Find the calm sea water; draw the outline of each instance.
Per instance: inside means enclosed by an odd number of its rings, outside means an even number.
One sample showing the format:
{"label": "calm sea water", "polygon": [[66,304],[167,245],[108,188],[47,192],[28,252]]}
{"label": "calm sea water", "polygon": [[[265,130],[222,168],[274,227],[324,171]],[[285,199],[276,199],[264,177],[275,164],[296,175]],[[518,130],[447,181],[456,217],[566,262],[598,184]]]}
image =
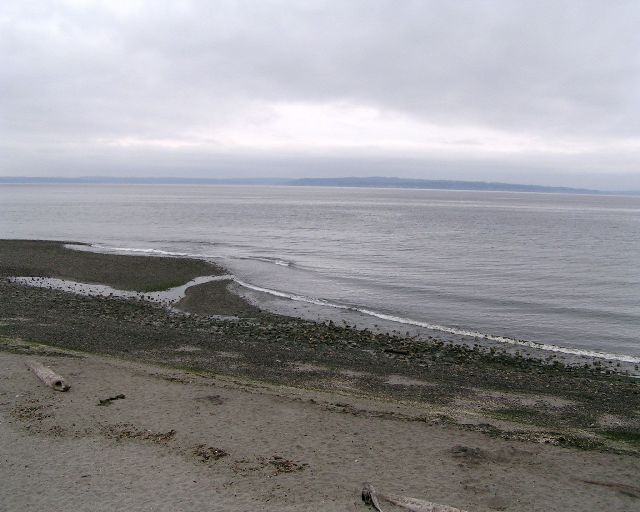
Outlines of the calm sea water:
{"label": "calm sea water", "polygon": [[0,185],[0,238],[60,239],[87,242],[102,247],[187,254],[214,258],[229,267],[243,284],[300,300],[341,307],[354,307],[369,315],[456,332],[471,332],[521,339],[576,349],[640,356],[640,198],[627,197],[418,190],[208,186]]}

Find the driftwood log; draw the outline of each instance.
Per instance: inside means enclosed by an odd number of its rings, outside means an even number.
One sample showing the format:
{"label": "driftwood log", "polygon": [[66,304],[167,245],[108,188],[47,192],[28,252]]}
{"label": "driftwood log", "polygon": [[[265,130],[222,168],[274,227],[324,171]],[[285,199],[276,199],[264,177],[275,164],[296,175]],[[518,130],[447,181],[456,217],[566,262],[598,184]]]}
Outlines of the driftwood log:
{"label": "driftwood log", "polygon": [[362,498],[365,504],[370,505],[379,512],[383,512],[379,501],[384,501],[413,512],[466,512],[462,510],[445,505],[438,504],[418,499],[391,494],[383,494],[377,493],[374,487],[369,483],[365,483],[362,492]]}
{"label": "driftwood log", "polygon": [[66,391],[70,389],[70,385],[65,382],[64,378],[57,374],[49,368],[37,362],[27,363],[27,367],[46,385],[57,391]]}

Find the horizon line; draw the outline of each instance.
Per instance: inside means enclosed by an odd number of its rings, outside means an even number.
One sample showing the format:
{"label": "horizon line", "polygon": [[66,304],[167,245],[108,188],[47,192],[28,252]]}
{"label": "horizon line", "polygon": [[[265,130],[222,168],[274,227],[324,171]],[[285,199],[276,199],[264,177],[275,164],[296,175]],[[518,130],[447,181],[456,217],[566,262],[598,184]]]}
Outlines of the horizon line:
{"label": "horizon line", "polygon": [[422,178],[403,178],[391,176],[376,176],[356,177],[352,176],[321,178],[316,177],[298,178],[283,178],[279,177],[263,178],[217,178],[195,177],[136,177],[132,176],[114,177],[96,175],[71,177],[55,176],[50,177],[40,176],[0,176],[0,184],[129,184],[133,185],[144,184],[165,184],[169,185],[194,184],[307,186],[355,188],[382,188],[486,191],[558,193],[606,195],[640,195],[640,190],[601,190],[567,186],[539,185],[493,181],[432,179]]}

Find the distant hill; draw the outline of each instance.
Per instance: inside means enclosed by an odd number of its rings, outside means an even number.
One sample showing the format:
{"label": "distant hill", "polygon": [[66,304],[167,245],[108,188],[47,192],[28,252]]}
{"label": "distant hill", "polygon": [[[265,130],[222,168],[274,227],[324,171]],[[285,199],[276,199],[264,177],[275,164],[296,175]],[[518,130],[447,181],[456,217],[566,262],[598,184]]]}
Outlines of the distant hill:
{"label": "distant hill", "polygon": [[493,182],[412,179],[388,177],[367,177],[363,178],[353,177],[343,178],[306,178],[289,181],[286,185],[297,186],[353,187],[389,188],[429,189],[450,190],[487,191],[536,192],[559,193],[592,194],[602,193],[601,191],[566,187],[559,187]]}
{"label": "distant hill", "polygon": [[478,191],[532,192],[549,193],[584,194],[593,194],[640,195],[640,191],[617,192],[588,189],[493,182],[445,180],[433,180],[390,177],[354,177],[332,178],[304,178],[298,179],[276,178],[244,178],[232,179],[159,177],[151,178],[123,177],[76,177],[72,178],[54,177],[0,177],[0,184],[108,184],[207,185],[264,185],[297,186],[342,187],[424,189]]}

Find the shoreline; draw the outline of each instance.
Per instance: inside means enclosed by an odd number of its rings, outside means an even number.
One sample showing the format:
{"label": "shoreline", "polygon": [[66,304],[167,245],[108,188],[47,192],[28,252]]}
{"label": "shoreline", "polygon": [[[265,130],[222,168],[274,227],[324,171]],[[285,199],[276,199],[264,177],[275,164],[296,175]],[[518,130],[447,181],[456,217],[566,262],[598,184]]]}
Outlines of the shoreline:
{"label": "shoreline", "polygon": [[[524,418],[526,427],[552,431],[570,430],[574,444],[606,449],[618,446],[609,440],[622,428],[622,437],[640,438],[640,422],[633,411],[640,410],[637,380],[618,373],[598,361],[580,366],[567,365],[555,358],[543,360],[480,346],[460,345],[433,337],[428,339],[351,326],[330,321],[318,323],[263,311],[229,291],[224,281],[204,283],[187,289],[182,305],[191,314],[181,315],[149,302],[83,296],[45,288],[32,288],[9,282],[5,279],[17,273],[70,279],[75,277],[124,289],[142,286],[155,290],[165,283],[192,279],[201,273],[224,276],[225,270],[208,262],[167,257],[109,255],[65,249],[62,243],[39,241],[0,241],[0,293],[12,299],[0,305],[0,336],[84,351],[238,376],[246,376],[259,380],[380,396],[395,400],[410,400],[433,405],[455,403],[454,410],[474,409],[488,421],[493,416],[505,416],[504,409],[517,421],[508,429],[498,429],[500,435],[517,437]],[[554,395],[575,403],[570,410],[557,409],[549,413],[509,397],[500,405],[485,397],[495,392],[509,394]],[[242,362],[222,361],[216,357],[217,352],[240,353]],[[611,414],[619,424],[610,432],[597,418]],[[389,375],[399,375],[412,384],[392,384]],[[343,379],[343,371],[355,372],[353,377]],[[482,405],[483,399],[489,400],[489,408]]]}
{"label": "shoreline", "polygon": [[[358,498],[362,482],[371,480],[378,489],[474,511],[581,510],[630,510],[640,497],[635,477],[640,470],[640,387],[638,381],[598,365],[574,366],[444,341],[357,328],[329,320],[321,323],[262,311],[229,290],[229,281],[209,281],[187,288],[178,305],[192,313],[177,312],[159,303],[106,296],[96,297],[9,282],[12,275],[73,279],[131,289],[141,285],[151,290],[183,279],[176,287],[202,274],[224,276],[224,269],[205,262],[173,258],[95,254],[68,250],[56,241],[0,241],[0,360],[6,372],[0,380],[0,444],[7,455],[0,476],[10,489],[7,508],[30,510],[31,484],[42,483],[41,499],[72,500],[74,510],[90,494],[89,483],[105,498],[95,510],[116,509],[122,477],[144,482],[146,473],[157,475],[157,483],[134,489],[134,499],[159,507],[157,488],[169,489],[190,510],[202,510],[203,503],[218,500],[225,510],[367,510]],[[49,365],[71,381],[71,392],[60,394],[38,384],[23,364],[34,359]],[[74,485],[49,486],[50,474],[37,468],[43,452],[59,458],[52,465]],[[106,478],[81,468],[98,454],[110,461]],[[123,394],[126,398],[98,408],[98,401]],[[215,460],[218,448],[229,455]]]}
{"label": "shoreline", "polygon": [[[258,308],[280,315],[321,322],[331,321],[376,331],[396,334],[402,331],[408,335],[429,339],[435,338],[467,346],[476,346],[480,340],[485,349],[493,348],[512,355],[517,355],[524,352],[527,357],[549,360],[557,357],[563,364],[574,365],[593,364],[594,360],[599,360],[615,371],[628,373],[639,379],[640,355],[622,354],[584,348],[579,348],[539,341],[532,341],[508,336],[483,333],[469,328],[444,326],[372,310],[366,307],[332,303],[327,301],[266,288],[246,282],[234,275],[230,275],[234,283],[232,288],[234,293]],[[111,247],[88,243],[64,242],[65,248],[98,254],[129,255],[176,258],[208,262],[224,269],[219,259],[209,256],[152,249]],[[290,262],[275,260],[274,264],[288,266]]]}
{"label": "shoreline", "polygon": [[[14,276],[7,278],[11,283],[37,288],[52,289],[92,297],[147,301],[177,312],[190,313],[213,316],[233,316],[228,306],[222,307],[220,303],[224,295],[226,303],[235,302],[239,311],[254,307],[258,309],[266,309],[272,313],[299,319],[306,319],[317,322],[342,320],[346,324],[351,325],[355,328],[363,328],[360,319],[356,317],[351,324],[345,315],[318,315],[317,319],[312,318],[308,311],[302,311],[297,307],[265,307],[266,300],[250,296],[252,291],[264,295],[265,289],[245,283],[231,274],[210,276],[199,276],[182,285],[160,291],[146,292],[118,289],[102,284],[83,283],[59,278]],[[640,374],[629,373],[640,363],[640,358],[633,356],[575,349],[511,338],[486,335],[443,328],[437,329],[426,327],[428,333],[441,333],[458,334],[462,337],[458,340],[450,339],[446,341],[469,346],[473,340],[475,345],[481,340],[484,350],[488,349],[487,342],[496,342],[494,346],[508,353],[511,344],[511,351],[530,350],[525,356],[540,359],[549,359],[558,353],[563,363],[568,365],[583,364],[588,361],[592,364],[597,360],[604,360],[605,364],[625,363],[624,369],[618,364],[614,371],[636,378],[640,378]],[[388,320],[393,324],[386,326],[364,322],[366,328],[372,328],[380,332],[397,333],[399,329],[393,329],[396,320],[388,315],[373,313],[369,315],[382,320]],[[310,303],[321,308],[333,307],[343,313],[369,313],[359,308]],[[287,294],[269,291],[265,294],[288,298]],[[424,339],[423,329],[418,329],[414,335]],[[208,304],[212,301],[216,303],[216,310],[212,311]],[[210,297],[211,290],[215,290],[215,298]],[[402,324],[405,328],[413,326],[409,324]],[[410,332],[406,331],[407,338]]]}

